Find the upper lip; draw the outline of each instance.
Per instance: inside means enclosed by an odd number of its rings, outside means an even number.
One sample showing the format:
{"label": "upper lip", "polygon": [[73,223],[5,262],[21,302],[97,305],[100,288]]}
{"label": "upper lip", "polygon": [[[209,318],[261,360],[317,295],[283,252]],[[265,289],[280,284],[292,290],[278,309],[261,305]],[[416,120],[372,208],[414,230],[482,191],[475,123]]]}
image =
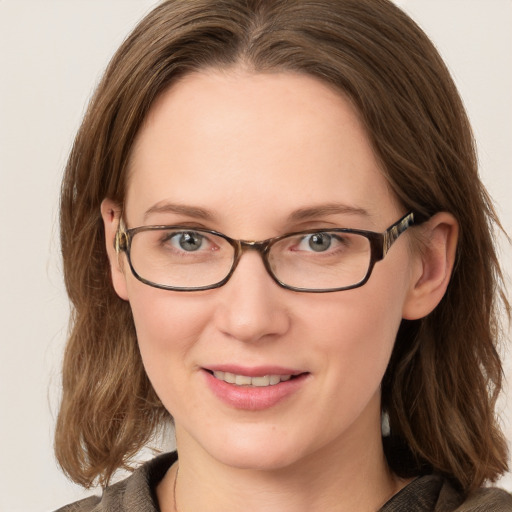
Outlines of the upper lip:
{"label": "upper lip", "polygon": [[226,372],[238,375],[242,375],[250,377],[261,377],[271,375],[299,375],[306,372],[300,370],[271,365],[257,366],[245,366],[230,364],[218,364],[204,367],[205,370],[213,372],[218,371]]}

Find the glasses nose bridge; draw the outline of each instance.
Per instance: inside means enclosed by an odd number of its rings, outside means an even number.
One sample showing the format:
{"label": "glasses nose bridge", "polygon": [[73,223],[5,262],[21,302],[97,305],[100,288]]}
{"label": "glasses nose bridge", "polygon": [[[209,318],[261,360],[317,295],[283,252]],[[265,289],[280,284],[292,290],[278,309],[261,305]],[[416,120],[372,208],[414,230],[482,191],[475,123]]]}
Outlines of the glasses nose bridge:
{"label": "glasses nose bridge", "polygon": [[234,240],[235,244],[235,253],[236,251],[235,259],[233,265],[232,272],[237,267],[243,254],[247,251],[256,251],[260,256],[262,260],[264,266],[268,273],[273,277],[272,273],[269,267],[269,263],[267,259],[268,249],[271,244],[272,240],[268,240],[259,241],[245,240]]}
{"label": "glasses nose bridge", "polygon": [[236,243],[238,247],[239,259],[244,252],[251,250],[257,251],[261,256],[264,261],[266,260],[266,254],[271,241],[269,240],[260,241],[242,240],[237,240]]}

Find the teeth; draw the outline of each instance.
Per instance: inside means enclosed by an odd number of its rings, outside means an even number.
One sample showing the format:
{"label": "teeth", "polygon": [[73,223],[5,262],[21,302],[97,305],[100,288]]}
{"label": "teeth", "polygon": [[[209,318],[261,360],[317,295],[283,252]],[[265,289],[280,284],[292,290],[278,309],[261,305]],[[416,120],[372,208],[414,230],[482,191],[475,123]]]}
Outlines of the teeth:
{"label": "teeth", "polygon": [[263,376],[259,377],[254,377],[250,379],[250,383],[252,386],[261,387],[269,386],[270,384],[270,377],[268,376]]}
{"label": "teeth", "polygon": [[246,385],[251,385],[251,381],[252,381],[251,377],[240,375],[236,375],[235,380],[235,384],[239,386]]}
{"label": "teeth", "polygon": [[219,373],[224,373],[224,380],[229,383],[234,384],[236,381],[236,375],[232,373],[226,372],[216,372]]}
{"label": "teeth", "polygon": [[232,373],[220,371],[214,371],[213,373],[216,378],[231,384],[235,384],[239,386],[246,386],[263,387],[275,385],[281,382],[287,381],[291,379],[291,375],[271,375],[255,377],[240,375],[236,375]]}

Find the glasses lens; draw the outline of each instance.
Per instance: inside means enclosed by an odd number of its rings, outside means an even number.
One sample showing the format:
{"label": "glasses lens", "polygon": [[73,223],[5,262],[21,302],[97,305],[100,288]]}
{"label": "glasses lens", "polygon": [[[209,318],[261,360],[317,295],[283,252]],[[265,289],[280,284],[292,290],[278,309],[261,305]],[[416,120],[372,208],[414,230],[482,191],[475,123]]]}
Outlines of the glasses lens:
{"label": "glasses lens", "polygon": [[130,249],[130,257],[133,268],[140,277],[157,285],[179,288],[198,288],[213,285],[223,280],[229,274],[234,258],[234,248],[222,237],[200,230],[164,229],[159,228],[140,231],[133,236]]}
{"label": "glasses lens", "polygon": [[271,247],[269,258],[269,263],[275,276],[283,283],[292,287],[315,290],[326,290],[353,286],[364,280],[368,271],[371,259],[371,248],[369,239],[362,235],[338,231],[326,231],[291,235],[280,240]]}

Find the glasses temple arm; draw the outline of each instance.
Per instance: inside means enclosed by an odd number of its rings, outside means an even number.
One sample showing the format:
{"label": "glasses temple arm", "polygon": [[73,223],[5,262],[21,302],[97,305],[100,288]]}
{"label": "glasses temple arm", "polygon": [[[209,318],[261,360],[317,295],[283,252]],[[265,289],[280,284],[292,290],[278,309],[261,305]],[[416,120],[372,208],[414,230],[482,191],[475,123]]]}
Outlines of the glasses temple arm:
{"label": "glasses temple arm", "polygon": [[393,225],[384,232],[383,251],[383,255],[384,257],[392,245],[404,231],[406,231],[410,226],[414,224],[414,212],[410,212],[403,217]]}

